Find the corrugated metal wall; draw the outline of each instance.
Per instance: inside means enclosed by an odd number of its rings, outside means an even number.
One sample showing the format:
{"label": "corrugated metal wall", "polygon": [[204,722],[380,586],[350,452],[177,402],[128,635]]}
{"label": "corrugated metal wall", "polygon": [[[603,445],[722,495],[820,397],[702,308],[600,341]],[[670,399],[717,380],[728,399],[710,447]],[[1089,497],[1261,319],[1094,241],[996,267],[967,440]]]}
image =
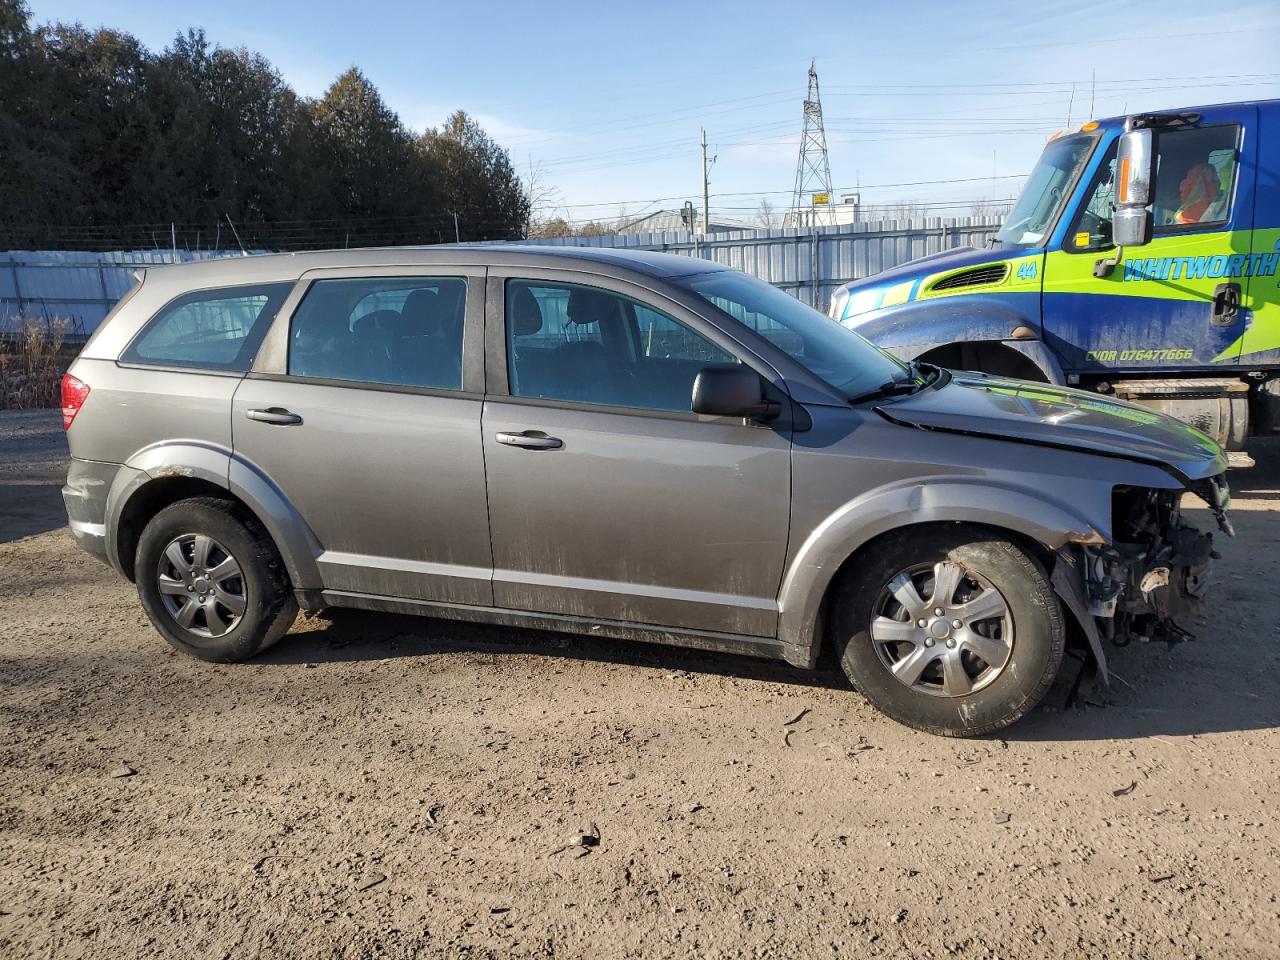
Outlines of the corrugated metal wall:
{"label": "corrugated metal wall", "polygon": [[923,220],[849,224],[811,228],[761,229],[718,234],[706,239],[692,238],[688,232],[555,238],[525,241],[542,245],[629,248],[703,257],[744,271],[769,282],[824,311],[835,288],[848,281],[869,276],[919,257],[960,246],[984,246],[1003,221],[1000,217],[952,219],[928,218]]}
{"label": "corrugated metal wall", "polygon": [[134,270],[148,266],[234,255],[227,252],[176,251],[146,251],[89,252],[73,251],[16,251],[0,253],[0,334],[12,332],[28,319],[66,322],[68,337],[73,339],[91,333],[111,308],[132,286]]}
{"label": "corrugated metal wall", "polygon": [[[640,249],[703,257],[750,273],[825,311],[834,288],[850,280],[866,277],[915,258],[960,246],[983,246],[1001,225],[1000,217],[869,222],[834,226],[736,231],[702,239],[683,232],[559,238],[525,241],[550,246],[580,246]],[[176,262],[172,251],[97,252],[0,252],[0,334],[15,330],[24,318],[68,322],[70,336],[88,335],[133,283],[133,271],[146,265]],[[177,251],[176,263],[235,253]]]}

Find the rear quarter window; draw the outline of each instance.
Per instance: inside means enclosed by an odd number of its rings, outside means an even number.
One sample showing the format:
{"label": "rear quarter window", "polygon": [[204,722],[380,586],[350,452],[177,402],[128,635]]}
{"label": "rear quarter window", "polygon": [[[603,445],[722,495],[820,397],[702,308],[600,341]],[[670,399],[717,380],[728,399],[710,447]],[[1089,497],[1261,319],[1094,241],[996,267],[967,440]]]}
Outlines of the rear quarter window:
{"label": "rear quarter window", "polygon": [[147,324],[122,355],[121,362],[149,365],[186,367],[220,371],[247,372],[275,314],[293,287],[293,282],[278,283],[200,290],[181,296],[165,305]]}

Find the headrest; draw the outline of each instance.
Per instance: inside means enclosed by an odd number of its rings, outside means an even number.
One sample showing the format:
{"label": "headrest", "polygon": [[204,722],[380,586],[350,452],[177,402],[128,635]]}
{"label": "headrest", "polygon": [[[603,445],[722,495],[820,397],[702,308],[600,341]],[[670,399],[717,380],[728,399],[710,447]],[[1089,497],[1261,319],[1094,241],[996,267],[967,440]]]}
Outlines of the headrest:
{"label": "headrest", "polygon": [[510,287],[511,295],[507,310],[513,336],[528,336],[539,332],[543,326],[543,317],[539,303],[529,287],[521,284]]}
{"label": "headrest", "polygon": [[333,340],[345,338],[351,332],[350,308],[335,297],[323,296],[319,290],[313,288],[300,306],[292,327],[294,339],[307,340]]}
{"label": "headrest", "polygon": [[617,316],[617,299],[613,295],[597,290],[581,288],[572,288],[568,299],[567,308],[567,316],[570,322],[580,325],[588,325]]}
{"label": "headrest", "polygon": [[352,322],[352,332],[359,337],[367,337],[375,333],[388,334],[397,334],[402,316],[394,310],[377,310],[364,315]]}
{"label": "headrest", "polygon": [[412,291],[406,298],[401,308],[400,315],[404,318],[406,325],[415,328],[420,328],[425,326],[434,319],[438,310],[439,297],[435,290],[423,288]]}

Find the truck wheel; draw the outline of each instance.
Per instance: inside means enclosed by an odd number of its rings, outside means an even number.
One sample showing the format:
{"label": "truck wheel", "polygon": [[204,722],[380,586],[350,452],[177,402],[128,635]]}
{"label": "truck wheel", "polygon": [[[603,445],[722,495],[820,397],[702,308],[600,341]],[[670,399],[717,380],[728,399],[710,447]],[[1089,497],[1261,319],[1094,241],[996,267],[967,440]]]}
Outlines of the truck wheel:
{"label": "truck wheel", "polygon": [[835,647],[847,677],[874,706],[895,720],[922,731],[949,736],[979,736],[1011,725],[1039,703],[1054,682],[1065,652],[1065,626],[1059,602],[1041,564],[1009,540],[980,527],[932,527],[892,533],[873,545],[844,577],[833,599],[831,618]]}
{"label": "truck wheel", "polygon": [[194,498],[177,502],[157,513],[144,529],[138,543],[134,571],[141,602],[154,626],[175,649],[200,659],[224,663],[244,661],[275,643],[294,622],[298,608],[278,551],[258,522],[235,504],[215,498]]}

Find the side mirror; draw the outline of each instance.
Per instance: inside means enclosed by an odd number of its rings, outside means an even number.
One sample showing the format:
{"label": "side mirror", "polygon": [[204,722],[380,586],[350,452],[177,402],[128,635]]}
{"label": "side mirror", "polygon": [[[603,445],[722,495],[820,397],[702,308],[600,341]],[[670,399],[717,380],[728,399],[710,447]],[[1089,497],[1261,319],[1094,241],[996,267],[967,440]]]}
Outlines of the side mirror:
{"label": "side mirror", "polygon": [[741,363],[717,363],[704,366],[697,374],[693,383],[691,407],[693,412],[708,415],[769,420],[778,416],[781,411],[780,404],[765,400],[762,378],[751,368]]}
{"label": "side mirror", "polygon": [[1154,162],[1153,131],[1149,128],[1127,130],[1120,138],[1117,156],[1115,205],[1113,220],[1113,243],[1118,247],[1141,246],[1149,243],[1152,235],[1153,214],[1147,209],[1152,200],[1155,171]]}

